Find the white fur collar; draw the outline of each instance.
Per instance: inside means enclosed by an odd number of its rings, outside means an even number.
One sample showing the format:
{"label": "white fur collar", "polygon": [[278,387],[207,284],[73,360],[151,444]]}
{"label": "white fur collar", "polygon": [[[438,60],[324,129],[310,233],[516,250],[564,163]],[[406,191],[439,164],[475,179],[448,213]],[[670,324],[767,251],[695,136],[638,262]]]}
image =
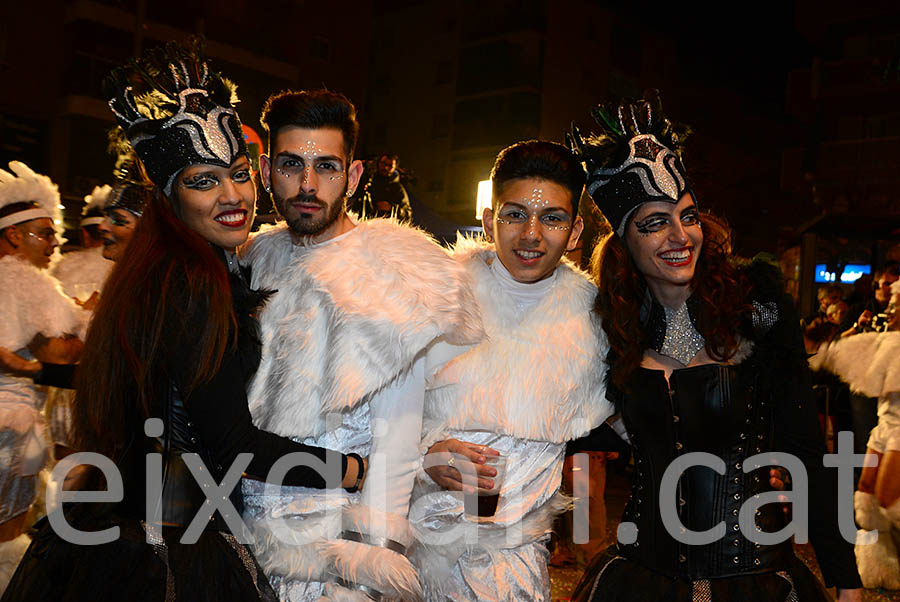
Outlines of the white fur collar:
{"label": "white fur collar", "polygon": [[0,341],[0,345],[12,350],[18,350],[28,345],[38,333],[48,338],[59,337],[70,334],[80,334],[86,323],[87,314],[61,291],[59,283],[44,270],[39,270],[27,262],[13,255],[7,255],[0,259]]}
{"label": "white fur collar", "polygon": [[813,369],[825,369],[837,375],[850,385],[851,389],[869,397],[880,397],[900,390],[900,331],[886,333],[866,333],[840,339],[810,358],[810,364]]}
{"label": "white fur collar", "polygon": [[488,338],[450,361],[431,382],[426,399],[426,439],[430,430],[443,429],[487,430],[524,438],[558,443],[581,436],[604,421],[614,411],[605,396],[605,358],[608,348],[597,315],[591,311],[597,289],[582,272],[565,260],[559,265],[554,288],[521,318],[512,302],[499,293],[489,266],[496,258],[492,245],[461,237],[452,253],[472,276],[478,305]]}
{"label": "white fur collar", "polygon": [[86,301],[94,291],[100,291],[111,270],[115,266],[114,262],[103,257],[103,247],[95,247],[70,252],[66,254],[53,266],[51,273],[61,284],[64,292],[71,297],[79,297],[82,301]]}
{"label": "white fur collar", "polygon": [[290,238],[285,225],[257,236],[244,257],[252,265],[254,285],[277,290],[260,315],[264,356],[250,388],[249,403],[255,422],[265,430],[288,436],[317,436],[325,431],[324,418],[328,412],[344,412],[371,396],[409,368],[416,355],[441,335],[456,343],[469,344],[484,337],[466,271],[425,233],[390,220],[378,219],[359,223],[348,235],[333,244],[320,245],[292,260]]}

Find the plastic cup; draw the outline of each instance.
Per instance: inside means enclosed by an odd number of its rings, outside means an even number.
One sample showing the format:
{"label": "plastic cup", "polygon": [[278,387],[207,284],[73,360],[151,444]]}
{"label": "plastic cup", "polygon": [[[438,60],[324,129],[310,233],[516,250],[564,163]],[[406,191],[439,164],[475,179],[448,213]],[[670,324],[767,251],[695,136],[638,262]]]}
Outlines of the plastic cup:
{"label": "plastic cup", "polygon": [[485,464],[496,468],[497,474],[493,478],[493,487],[489,489],[477,488],[470,492],[464,492],[464,508],[466,516],[472,519],[489,519],[495,515],[498,505],[500,495],[505,478],[507,463],[507,458],[502,456],[486,456]]}

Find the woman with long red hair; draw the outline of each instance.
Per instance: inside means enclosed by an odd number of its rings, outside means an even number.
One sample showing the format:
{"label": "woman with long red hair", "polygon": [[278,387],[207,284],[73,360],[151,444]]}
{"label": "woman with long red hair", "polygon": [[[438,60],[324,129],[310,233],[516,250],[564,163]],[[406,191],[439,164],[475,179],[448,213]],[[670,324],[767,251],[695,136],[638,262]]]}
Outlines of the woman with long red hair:
{"label": "woman with long red hair", "polygon": [[[118,538],[100,545],[79,545],[56,534],[48,522],[41,526],[2,600],[276,600],[275,595],[248,547],[238,540],[239,512],[214,512],[202,531],[192,536],[189,525],[209,507],[210,480],[233,485],[226,499],[219,493],[216,508],[227,502],[240,511],[239,474],[264,479],[280,457],[301,451],[325,463],[325,471],[301,465],[288,469],[283,484],[313,487],[358,487],[364,473],[363,459],[297,443],[253,427],[244,388],[259,362],[260,342],[254,314],[267,297],[265,292],[249,290],[247,275],[234,262],[233,250],[247,239],[254,215],[256,195],[248,154],[237,113],[233,86],[203,62],[198,45],[187,49],[171,46],[114,72],[108,82],[112,109],[156,188],[128,247],[106,284],[90,330],[76,380],[75,433],[80,449],[103,453],[115,461],[124,487],[124,500],[113,504],[87,504],[66,509],[67,520],[82,532],[118,527]],[[154,491],[154,479],[161,479],[161,491]]]}
{"label": "woman with long red hair", "polygon": [[[768,468],[745,462],[763,452],[784,452],[801,459],[809,477],[810,533],[827,584],[837,586],[839,600],[861,599],[852,546],[838,534],[836,474],[823,468],[824,443],[815,414],[798,317],[781,287],[778,269],[765,261],[741,262],[732,255],[730,233],[724,223],[708,214],[701,214],[681,158],[681,144],[689,130],[664,119],[658,95],[653,90],[645,101],[630,101],[593,111],[602,133],[584,142],[574,129],[572,143],[584,162],[588,177],[587,190],[614,230],[598,248],[593,267],[599,290],[595,305],[610,345],[608,397],[615,403],[634,451],[636,475],[616,544],[592,562],[573,599],[603,601],[814,601],[831,599],[808,569],[794,556],[790,540],[773,543],[758,535],[783,529],[786,520],[779,504],[766,504],[744,517],[742,505],[771,488]],[[712,465],[697,466],[691,452],[703,452]]]}

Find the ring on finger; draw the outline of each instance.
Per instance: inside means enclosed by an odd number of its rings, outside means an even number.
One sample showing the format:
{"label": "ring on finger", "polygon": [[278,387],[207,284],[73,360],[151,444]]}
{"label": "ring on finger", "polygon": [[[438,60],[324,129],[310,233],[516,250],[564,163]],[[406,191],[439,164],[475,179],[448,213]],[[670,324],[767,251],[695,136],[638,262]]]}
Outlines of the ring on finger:
{"label": "ring on finger", "polygon": [[447,461],[447,465],[451,466],[451,468],[454,464],[455,460],[453,456],[451,456]]}

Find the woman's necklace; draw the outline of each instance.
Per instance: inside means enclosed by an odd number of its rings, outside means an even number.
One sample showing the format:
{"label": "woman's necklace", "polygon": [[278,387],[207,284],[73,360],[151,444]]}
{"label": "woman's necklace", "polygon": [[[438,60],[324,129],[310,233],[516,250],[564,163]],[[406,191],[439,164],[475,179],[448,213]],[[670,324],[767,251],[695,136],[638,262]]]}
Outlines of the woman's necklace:
{"label": "woman's necklace", "polygon": [[656,351],[672,358],[687,366],[695,355],[705,347],[705,339],[695,328],[691,319],[687,303],[683,303],[676,309],[664,307],[665,317],[665,335],[661,347]]}
{"label": "woman's necklace", "polygon": [[648,290],[641,311],[641,319],[650,338],[650,347],[661,354],[674,359],[684,365],[688,365],[695,355],[706,346],[705,339],[695,328],[691,315],[692,297],[676,308],[665,307],[657,301]]}

